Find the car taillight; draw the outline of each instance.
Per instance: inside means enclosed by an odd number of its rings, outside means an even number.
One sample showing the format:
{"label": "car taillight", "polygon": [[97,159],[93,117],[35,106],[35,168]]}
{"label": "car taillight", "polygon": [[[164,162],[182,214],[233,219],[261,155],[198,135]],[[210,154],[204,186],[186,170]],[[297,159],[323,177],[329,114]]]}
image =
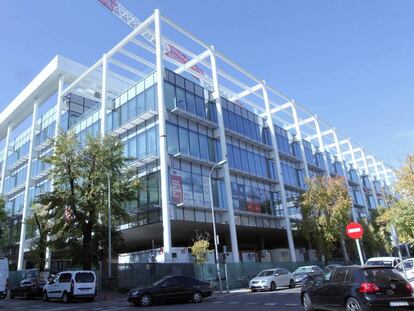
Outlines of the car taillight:
{"label": "car taillight", "polygon": [[365,282],[361,284],[359,290],[360,293],[375,293],[379,291],[379,288],[375,283]]}
{"label": "car taillight", "polygon": [[413,293],[413,289],[410,283],[406,283],[406,289],[411,293]]}

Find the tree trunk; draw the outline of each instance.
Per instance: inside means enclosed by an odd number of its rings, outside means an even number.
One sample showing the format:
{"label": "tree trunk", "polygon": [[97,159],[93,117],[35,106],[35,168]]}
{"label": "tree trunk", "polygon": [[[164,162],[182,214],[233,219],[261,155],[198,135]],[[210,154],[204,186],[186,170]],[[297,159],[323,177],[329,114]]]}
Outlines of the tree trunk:
{"label": "tree trunk", "polygon": [[90,270],[92,266],[92,255],[91,257],[92,247],[91,243],[92,239],[92,230],[88,228],[84,230],[83,231],[83,241],[82,248],[83,252],[82,261],[82,266],[84,270]]}
{"label": "tree trunk", "polygon": [[350,260],[349,261],[349,257],[346,247],[344,237],[342,233],[340,233],[339,236],[340,243],[341,247],[342,253],[344,257],[345,264],[347,264]]}

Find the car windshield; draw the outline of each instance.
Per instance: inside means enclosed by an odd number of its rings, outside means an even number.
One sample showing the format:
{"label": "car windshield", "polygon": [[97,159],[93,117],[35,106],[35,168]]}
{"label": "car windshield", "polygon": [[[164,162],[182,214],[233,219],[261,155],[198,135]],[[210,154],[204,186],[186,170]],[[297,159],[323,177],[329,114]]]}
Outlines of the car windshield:
{"label": "car windshield", "polygon": [[95,278],[93,274],[94,273],[88,272],[81,272],[76,274],[75,279],[76,283],[91,283],[95,282]]}
{"label": "car windshield", "polygon": [[371,260],[366,263],[367,266],[388,266],[392,267],[393,266],[393,262],[390,260]]}
{"label": "car windshield", "polygon": [[363,274],[365,277],[367,281],[372,282],[380,286],[388,285],[391,281],[395,281],[396,280],[400,281],[404,281],[404,279],[400,273],[393,269],[384,269],[381,268],[377,269],[365,269],[363,270]]}
{"label": "car windshield", "polygon": [[261,272],[256,276],[259,277],[263,277],[272,276],[274,272],[274,270],[265,270]]}
{"label": "car windshield", "polygon": [[311,272],[312,267],[310,266],[306,266],[304,267],[300,267],[296,269],[294,273],[307,273]]}

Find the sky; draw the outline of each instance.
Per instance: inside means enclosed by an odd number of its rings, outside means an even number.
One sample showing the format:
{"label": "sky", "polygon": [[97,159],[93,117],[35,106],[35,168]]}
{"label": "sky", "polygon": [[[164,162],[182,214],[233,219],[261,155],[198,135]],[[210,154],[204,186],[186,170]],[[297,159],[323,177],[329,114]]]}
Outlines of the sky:
{"label": "sky", "polygon": [[[142,20],[149,16],[157,7],[162,13],[216,48],[239,64],[323,119],[382,159],[396,167],[402,164],[407,153],[414,153],[414,110],[413,106],[414,84],[414,20],[412,16],[414,1],[358,0],[211,0],[207,1],[181,0],[119,0],[122,4]],[[17,95],[57,53],[86,65],[90,66],[128,33],[129,28],[108,11],[96,0],[0,0],[0,110],[4,109]]]}

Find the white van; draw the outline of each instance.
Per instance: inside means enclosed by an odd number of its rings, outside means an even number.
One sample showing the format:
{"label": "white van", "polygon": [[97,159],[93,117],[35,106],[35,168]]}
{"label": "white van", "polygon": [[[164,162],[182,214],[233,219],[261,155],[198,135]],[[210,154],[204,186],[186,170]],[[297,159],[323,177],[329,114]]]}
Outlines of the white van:
{"label": "white van", "polygon": [[393,267],[397,266],[400,262],[400,259],[397,257],[373,257],[369,259],[368,259],[365,264],[367,266],[388,266]]}
{"label": "white van", "polygon": [[47,301],[50,299],[61,299],[65,303],[70,302],[74,298],[85,298],[91,301],[95,299],[97,293],[96,288],[96,274],[92,271],[65,271],[57,274],[51,279],[43,289],[43,301]]}
{"label": "white van", "polygon": [[3,299],[7,296],[8,285],[9,273],[9,266],[8,259],[4,257],[0,257],[0,298]]}

